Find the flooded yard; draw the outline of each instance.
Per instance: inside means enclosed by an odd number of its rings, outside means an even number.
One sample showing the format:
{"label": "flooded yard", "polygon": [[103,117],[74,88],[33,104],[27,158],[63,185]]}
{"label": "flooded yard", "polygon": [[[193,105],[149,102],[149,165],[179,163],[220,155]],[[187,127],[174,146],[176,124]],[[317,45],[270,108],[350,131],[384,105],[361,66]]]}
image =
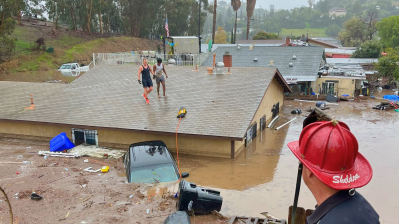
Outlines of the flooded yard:
{"label": "flooded yard", "polygon": [[85,73],[83,72],[62,72],[54,70],[50,70],[46,71],[42,71],[22,72],[5,74],[0,74],[0,81],[8,81],[29,82],[49,82],[66,83],[70,83],[81,75]]}
{"label": "flooded yard", "polygon": [[[281,219],[288,219],[288,208],[293,202],[296,180],[298,161],[287,146],[288,142],[298,140],[302,127],[302,123],[307,114],[304,110],[314,106],[314,103],[291,101],[285,101],[284,111],[280,114],[283,118],[279,120],[275,128],[296,116],[298,118],[290,124],[279,130],[265,129],[239,157],[234,160],[204,157],[182,156],[180,162],[182,170],[190,173],[188,180],[202,186],[221,191],[224,200],[221,213],[227,216],[240,215],[261,217],[260,212],[267,212]],[[357,191],[365,196],[379,214],[381,223],[398,223],[395,212],[399,206],[399,196],[395,193],[399,186],[399,164],[396,160],[399,158],[397,130],[399,123],[399,113],[392,111],[382,111],[371,109],[374,105],[379,104],[379,100],[370,99],[357,102],[340,102],[338,107],[333,105],[327,113],[346,123],[357,138],[359,145],[359,150],[369,161],[373,168],[374,175],[370,183]],[[299,206],[309,209],[314,209],[316,202],[303,181],[299,199]],[[304,113],[300,115],[293,115],[289,112],[296,108],[300,108]],[[375,93],[377,98],[390,93]]]}

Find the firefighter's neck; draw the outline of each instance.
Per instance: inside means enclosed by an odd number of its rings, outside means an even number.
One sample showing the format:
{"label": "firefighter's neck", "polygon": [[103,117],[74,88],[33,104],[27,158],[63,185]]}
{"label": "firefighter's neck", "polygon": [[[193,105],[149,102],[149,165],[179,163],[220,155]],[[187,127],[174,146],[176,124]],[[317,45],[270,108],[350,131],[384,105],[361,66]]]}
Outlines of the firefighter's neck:
{"label": "firefighter's neck", "polygon": [[309,189],[312,193],[318,205],[322,204],[324,201],[339,191],[329,187],[322,182],[312,173],[304,166],[303,174],[303,178],[305,183],[308,187]]}
{"label": "firefighter's neck", "polygon": [[320,184],[313,185],[311,190],[310,186],[309,188],[315,198],[318,205],[322,204],[323,202],[333,195],[339,191],[329,187],[323,183],[319,180]]}

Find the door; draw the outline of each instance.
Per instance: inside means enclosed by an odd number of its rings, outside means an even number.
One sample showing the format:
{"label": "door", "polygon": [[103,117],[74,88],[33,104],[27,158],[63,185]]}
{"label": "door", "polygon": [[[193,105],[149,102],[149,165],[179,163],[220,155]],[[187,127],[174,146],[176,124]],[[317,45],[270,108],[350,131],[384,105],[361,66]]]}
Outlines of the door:
{"label": "door", "polygon": [[335,83],[333,82],[323,82],[322,85],[322,94],[327,95],[327,94],[334,95],[335,95]]}
{"label": "door", "polygon": [[74,132],[75,146],[77,146],[85,143],[85,133],[82,131],[77,131],[75,130]]}

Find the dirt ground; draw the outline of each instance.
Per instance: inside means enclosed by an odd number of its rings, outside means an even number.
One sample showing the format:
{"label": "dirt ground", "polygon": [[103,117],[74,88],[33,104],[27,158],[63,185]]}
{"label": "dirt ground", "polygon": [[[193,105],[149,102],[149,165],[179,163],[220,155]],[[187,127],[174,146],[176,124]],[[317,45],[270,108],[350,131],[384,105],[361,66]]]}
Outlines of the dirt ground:
{"label": "dirt ground", "polygon": [[[0,164],[0,184],[5,190],[10,200],[14,216],[14,223],[20,224],[27,223],[114,223],[135,223],[139,224],[152,223],[163,223],[167,216],[175,211],[176,200],[173,192],[161,196],[151,197],[150,202],[145,194],[146,186],[127,183],[123,163],[115,160],[107,159],[102,160],[89,158],[89,163],[83,162],[86,157],[78,158],[58,158],[50,157],[44,161],[44,157],[37,154],[39,150],[48,150],[48,143],[39,141],[23,140],[0,138],[0,162],[16,162],[29,161],[30,164]],[[10,223],[8,207],[4,196],[0,193],[0,223]],[[226,223],[220,219],[213,215],[191,217],[194,223]],[[111,170],[107,173],[90,173],[82,170],[88,167],[98,169],[109,163]],[[44,197],[40,201],[31,200],[30,196],[33,191]]]}

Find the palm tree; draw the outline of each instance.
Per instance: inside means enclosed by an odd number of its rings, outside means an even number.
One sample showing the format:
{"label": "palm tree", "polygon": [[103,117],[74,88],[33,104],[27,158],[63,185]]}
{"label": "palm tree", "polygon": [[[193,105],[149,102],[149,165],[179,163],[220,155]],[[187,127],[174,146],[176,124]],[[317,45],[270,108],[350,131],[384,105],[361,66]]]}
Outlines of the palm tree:
{"label": "palm tree", "polygon": [[234,32],[234,45],[236,42],[236,37],[237,21],[238,9],[240,8],[241,4],[241,0],[231,0],[231,5],[233,8],[233,9],[236,13],[235,25]]}
{"label": "palm tree", "polygon": [[246,7],[247,13],[247,31],[246,40],[248,40],[249,32],[250,23],[250,19],[253,15],[253,13],[255,8],[256,0],[247,0],[247,9]]}
{"label": "palm tree", "polygon": [[217,0],[214,0],[214,5],[213,20],[213,24],[212,39],[212,43],[216,42],[215,41],[215,36],[216,20],[216,15],[217,11],[216,13],[217,5]]}

